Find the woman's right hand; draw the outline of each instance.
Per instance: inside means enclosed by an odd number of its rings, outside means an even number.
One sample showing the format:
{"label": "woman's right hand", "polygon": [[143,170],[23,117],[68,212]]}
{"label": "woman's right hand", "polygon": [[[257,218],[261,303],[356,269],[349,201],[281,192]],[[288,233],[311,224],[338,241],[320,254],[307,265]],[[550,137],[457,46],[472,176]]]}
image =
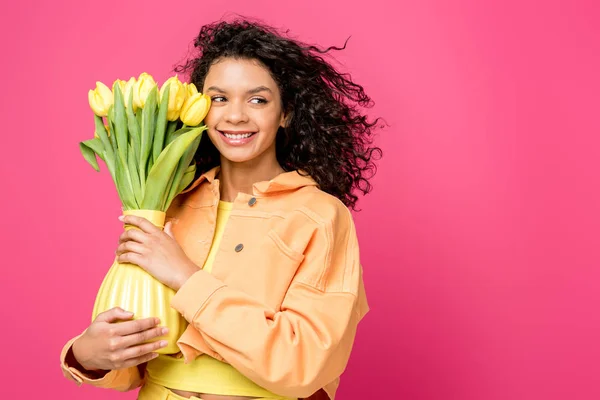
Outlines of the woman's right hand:
{"label": "woman's right hand", "polygon": [[155,351],[167,345],[167,340],[156,341],[149,344],[143,342],[163,336],[168,333],[168,328],[157,326],[160,322],[158,318],[148,318],[137,320],[132,320],[134,314],[117,307],[101,313],[81,336],[73,343],[72,350],[75,360],[85,369],[89,371],[114,370],[136,366],[159,356]]}

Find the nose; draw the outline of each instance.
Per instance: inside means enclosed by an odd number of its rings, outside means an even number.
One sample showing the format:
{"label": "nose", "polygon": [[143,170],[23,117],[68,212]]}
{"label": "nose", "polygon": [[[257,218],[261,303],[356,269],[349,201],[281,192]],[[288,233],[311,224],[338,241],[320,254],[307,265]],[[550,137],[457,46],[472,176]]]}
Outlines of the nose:
{"label": "nose", "polygon": [[248,117],[245,110],[244,104],[241,102],[230,102],[227,108],[225,117],[227,122],[234,124],[242,123],[248,121]]}

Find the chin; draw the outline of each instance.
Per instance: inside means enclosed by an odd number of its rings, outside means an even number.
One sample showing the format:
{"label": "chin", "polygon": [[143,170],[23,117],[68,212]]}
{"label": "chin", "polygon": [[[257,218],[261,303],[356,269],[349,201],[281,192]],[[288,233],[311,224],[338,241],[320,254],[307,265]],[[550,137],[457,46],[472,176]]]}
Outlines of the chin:
{"label": "chin", "polygon": [[229,161],[229,162],[236,163],[245,163],[254,160],[257,156],[253,154],[248,154],[247,152],[231,151],[225,151],[220,153],[222,157]]}

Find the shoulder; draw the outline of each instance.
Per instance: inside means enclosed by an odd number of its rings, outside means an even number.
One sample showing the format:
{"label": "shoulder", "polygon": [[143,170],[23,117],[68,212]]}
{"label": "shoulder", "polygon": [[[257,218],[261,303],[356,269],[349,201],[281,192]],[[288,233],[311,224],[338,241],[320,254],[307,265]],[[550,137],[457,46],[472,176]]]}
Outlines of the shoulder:
{"label": "shoulder", "polygon": [[314,186],[302,188],[290,194],[290,200],[293,198],[294,211],[305,214],[316,223],[320,225],[330,225],[334,228],[348,228],[353,227],[353,218],[349,209],[345,206],[341,200],[332,195],[321,190]]}
{"label": "shoulder", "polygon": [[360,280],[360,259],[358,241],[351,212],[339,199],[313,186],[305,187],[287,195],[290,203],[295,205],[292,211],[296,220],[294,232],[299,232],[310,229],[311,233],[310,243],[305,254],[305,266],[298,274],[298,279],[324,292],[349,292],[357,294]]}

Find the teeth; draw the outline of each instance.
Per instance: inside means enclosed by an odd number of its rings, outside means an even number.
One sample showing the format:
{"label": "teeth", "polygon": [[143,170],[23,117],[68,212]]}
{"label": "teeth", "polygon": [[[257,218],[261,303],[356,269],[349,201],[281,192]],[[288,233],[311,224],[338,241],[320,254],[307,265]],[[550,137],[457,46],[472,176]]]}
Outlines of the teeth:
{"label": "teeth", "polygon": [[232,134],[224,133],[225,136],[230,139],[242,139],[247,138],[251,136],[251,133],[243,134]]}

